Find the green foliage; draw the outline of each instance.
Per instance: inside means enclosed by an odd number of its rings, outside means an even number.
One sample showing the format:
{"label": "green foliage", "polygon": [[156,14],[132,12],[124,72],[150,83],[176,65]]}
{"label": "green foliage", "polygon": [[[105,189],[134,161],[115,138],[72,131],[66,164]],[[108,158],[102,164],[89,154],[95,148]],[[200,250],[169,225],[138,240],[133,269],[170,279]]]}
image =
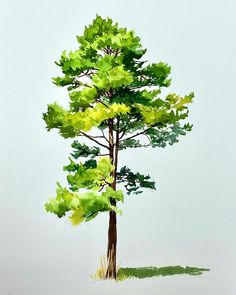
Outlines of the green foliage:
{"label": "green foliage", "polygon": [[107,70],[103,71],[103,67],[97,74],[94,75],[92,80],[96,88],[103,91],[109,91],[109,89],[114,89],[128,85],[133,81],[132,74],[126,71],[122,65],[120,65]]}
{"label": "green foliage", "polygon": [[130,110],[130,108],[124,104],[114,103],[107,106],[101,103],[97,103],[94,107],[90,107],[83,111],[72,113],[55,104],[48,105],[48,112],[42,115],[47,125],[47,129],[50,130],[54,128],[58,128],[61,135],[65,138],[71,137],[72,138],[76,136],[76,135],[80,135],[80,131],[90,131],[92,127],[96,127],[100,125],[103,121],[114,117],[119,115],[128,113]]}
{"label": "green foliage", "polygon": [[50,104],[49,103],[48,108],[47,113],[44,113],[43,116],[44,122],[45,120],[47,130],[49,131],[54,128],[59,128],[61,127],[66,116],[68,112],[66,111],[60,106],[55,102],[56,103]]}
{"label": "green foliage", "polygon": [[[69,189],[63,188],[58,182],[57,187],[57,194],[55,198],[51,198],[49,202],[45,206],[46,210],[57,215],[58,217],[67,216],[72,223],[72,224],[77,225],[84,221],[88,221],[94,218],[99,212],[103,212],[111,210],[121,214],[121,210],[111,204],[110,200],[111,198],[117,202],[124,202],[124,196],[121,190],[115,190],[109,185],[113,182],[114,178],[110,176],[114,168],[109,157],[103,157],[98,159],[98,162],[94,159],[90,159],[84,162],[76,163],[70,158],[70,164],[64,167],[65,171],[69,172],[67,179],[70,186]],[[88,152],[88,147],[75,142],[72,145],[77,148],[86,147],[86,152]],[[86,192],[81,192],[81,189],[91,189]],[[82,154],[86,157],[87,157],[87,154]],[[102,192],[100,188],[104,188]],[[66,215],[67,211],[69,215]]]}
{"label": "green foliage", "polygon": [[77,225],[84,221],[89,221],[95,217],[99,212],[103,212],[112,210],[120,214],[122,213],[117,207],[110,204],[110,196],[111,196],[118,201],[123,201],[123,195],[122,191],[114,191],[111,187],[107,187],[105,191],[99,194],[98,192],[94,191],[90,191],[83,193],[73,193],[69,192],[66,188],[63,188],[58,182],[57,193],[55,198],[50,199],[48,203],[46,203],[45,207],[47,211],[56,214],[60,218],[66,215],[67,211],[69,213],[68,217],[72,223],[72,224]]}
{"label": "green foliage", "polygon": [[157,124],[168,125],[186,118],[188,115],[188,111],[186,105],[192,101],[194,94],[190,93],[189,95],[182,97],[175,94],[171,94],[167,95],[166,100],[161,100],[160,98],[154,99],[150,102],[150,105],[139,104],[135,104],[135,106],[139,111],[143,119],[144,123],[148,126]]}
{"label": "green foliage", "polygon": [[64,170],[69,172],[67,179],[69,184],[72,191],[77,191],[81,188],[93,189],[94,190],[99,190],[102,186],[109,185],[114,181],[114,178],[110,176],[112,171],[113,171],[114,167],[111,163],[111,159],[103,157],[98,160],[98,162],[95,160],[89,160],[84,163],[78,163],[80,164],[75,163],[71,158],[70,161],[70,165],[64,166]]}
{"label": "green foliage", "polygon": [[119,149],[122,150],[129,148],[137,148],[145,146],[141,144],[139,140],[131,139],[127,139],[122,141],[121,142],[119,146]]}
{"label": "green foliage", "polygon": [[[182,123],[188,116],[188,105],[193,101],[194,93],[183,96],[172,93],[163,97],[162,88],[168,87],[171,81],[170,74],[172,69],[168,64],[161,62],[147,64],[143,57],[147,50],[142,47],[139,37],[134,32],[120,27],[109,18],[104,19],[97,15],[91,24],[86,27],[82,36],[77,36],[78,48],[73,51],[63,51],[57,63],[63,74],[52,79],[53,83],[60,87],[67,87],[69,99],[68,107],[64,108],[57,103],[49,104],[47,110],[43,115],[47,130],[57,129],[64,138],[84,137],[94,142],[92,147],[76,140],[72,143],[73,152],[71,154],[70,163],[63,169],[68,172],[67,178],[69,185],[69,190],[58,185],[56,197],[50,200],[46,205],[47,211],[55,214],[59,217],[68,216],[72,223],[76,224],[92,219],[100,212],[112,210],[119,212],[115,202],[124,201],[123,193],[112,189],[115,183],[119,184],[123,183],[128,194],[140,194],[143,188],[155,189],[155,184],[150,177],[135,173],[125,166],[116,173],[117,169],[116,152],[129,148],[152,147],[164,147],[178,142],[180,136],[186,135],[193,127],[188,123]],[[110,159],[103,156],[110,155]],[[93,135],[96,130],[99,134]]]}
{"label": "green foliage", "polygon": [[135,194],[139,194],[142,193],[142,188],[156,189],[155,187],[155,183],[154,181],[150,181],[151,177],[149,175],[145,176],[139,173],[134,173],[127,167],[125,166],[120,169],[120,170],[117,174],[117,183],[123,183],[128,195],[132,194],[131,193]]}
{"label": "green foliage", "polygon": [[79,143],[76,139],[71,145],[71,146],[74,150],[72,154],[71,154],[74,159],[78,159],[80,157],[89,157],[93,158],[99,155],[100,151],[100,148],[96,147],[90,147],[85,144],[83,144]]}
{"label": "green foliage", "polygon": [[171,80],[172,79],[168,79],[168,75],[169,75],[171,71],[171,67],[169,65],[162,62],[156,64],[154,63],[149,65],[141,70],[140,73],[142,77],[148,77],[148,79],[143,79],[140,81],[139,79],[137,82],[139,86],[153,86],[166,87],[170,86]]}
{"label": "green foliage", "polygon": [[70,192],[65,188],[64,188],[58,183],[57,182],[57,187],[56,194],[57,192],[56,198],[53,199],[51,198],[48,203],[45,204],[45,207],[47,211],[55,214],[60,218],[66,214],[66,212],[70,211],[71,209],[71,202],[74,203],[76,199],[76,195],[75,194]]}
{"label": "green foliage", "polygon": [[179,135],[186,135],[186,133],[192,129],[192,125],[188,124],[185,124],[182,126],[177,122],[165,129],[161,129],[153,127],[153,128],[148,129],[145,133],[145,135],[149,138],[150,146],[155,147],[160,147],[164,148],[167,144],[172,145],[180,141],[178,139]]}
{"label": "green foliage", "polygon": [[90,88],[85,88],[80,91],[73,91],[69,93],[70,99],[71,100],[70,105],[72,111],[75,111],[81,109],[79,108],[83,108],[91,106],[91,103],[94,103],[96,99],[97,95],[97,89],[94,87],[88,87]]}
{"label": "green foliage", "polygon": [[[79,49],[67,52],[63,51],[60,60],[56,63],[62,70],[64,76],[53,78],[53,82],[59,86],[67,86],[69,90],[70,104],[70,110],[66,110],[56,104],[52,104],[48,106],[48,110],[43,117],[47,125],[47,129],[57,128],[63,137],[73,137],[80,135],[80,131],[89,131],[93,127],[98,127],[104,125],[109,118],[114,118],[120,115],[120,125],[125,124],[127,116],[131,119],[133,125],[142,123],[142,127],[159,125],[165,127],[169,124],[185,119],[188,115],[187,104],[192,103],[193,93],[183,97],[176,94],[169,94],[163,100],[158,96],[161,92],[161,87],[169,87],[171,79],[169,77],[171,70],[170,66],[163,62],[154,63],[144,66],[145,62],[140,60],[146,52],[142,47],[139,37],[135,36],[134,31],[129,31],[125,28],[119,28],[117,23],[113,23],[110,18],[103,19],[98,15],[90,26],[84,28],[84,36],[78,36]],[[157,89],[147,88],[148,86],[157,87]],[[133,130],[128,128],[127,133]],[[84,82],[83,78],[88,79]]]}

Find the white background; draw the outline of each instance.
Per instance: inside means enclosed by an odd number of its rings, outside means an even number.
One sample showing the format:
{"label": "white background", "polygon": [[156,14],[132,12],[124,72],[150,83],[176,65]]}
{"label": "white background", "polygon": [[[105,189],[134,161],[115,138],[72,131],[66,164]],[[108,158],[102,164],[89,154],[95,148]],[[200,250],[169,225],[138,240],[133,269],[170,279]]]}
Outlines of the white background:
{"label": "white background", "polygon": [[[48,1],[6,0],[1,2],[0,22],[1,62],[1,146],[0,259],[0,295],[130,294],[193,295],[234,295],[236,290],[235,284],[236,266],[235,256],[236,242],[235,228],[236,220],[236,184],[235,95],[236,54],[235,33],[235,1],[186,0],[174,1],[123,1],[94,1],[56,0]],[[89,276],[98,268],[100,256],[106,252],[108,216],[103,213],[93,221],[74,228],[66,221],[60,220],[44,211],[44,204],[50,196],[54,196],[56,180],[64,184],[66,175],[62,170],[63,165],[67,164],[71,140],[64,140],[54,131],[48,133],[41,118],[47,104],[56,100],[64,105],[68,99],[65,91],[53,85],[50,80],[61,73],[54,63],[64,49],[77,49],[76,36],[82,34],[84,26],[91,22],[97,13],[104,17],[108,16],[119,22],[120,26],[135,30],[148,50],[146,57],[151,62],[165,61],[172,66],[172,85],[168,91],[184,95],[194,90],[196,97],[190,109],[190,120],[195,129],[174,146],[163,149],[150,149],[130,150],[121,153],[121,165],[127,165],[134,170],[150,174],[157,181],[157,190],[153,192],[147,191],[141,196],[130,196],[126,198],[122,216],[118,221],[118,260],[124,266],[160,266],[175,265],[209,267],[211,271],[201,276],[178,276],[139,280],[128,280],[120,283],[110,282],[92,282]]]}

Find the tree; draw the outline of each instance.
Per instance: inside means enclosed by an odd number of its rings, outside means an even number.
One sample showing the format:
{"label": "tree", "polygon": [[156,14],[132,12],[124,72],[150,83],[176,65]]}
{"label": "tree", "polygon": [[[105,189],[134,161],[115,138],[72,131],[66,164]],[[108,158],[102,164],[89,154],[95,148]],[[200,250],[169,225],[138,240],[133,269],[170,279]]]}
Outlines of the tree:
{"label": "tree", "polygon": [[[69,93],[69,108],[65,109],[57,103],[49,104],[47,111],[43,116],[48,131],[55,128],[59,130],[60,135],[66,138],[78,138],[72,144],[73,151],[69,159],[70,163],[63,169],[68,172],[67,177],[69,188],[62,187],[58,182],[55,198],[51,198],[45,206],[47,211],[56,214],[59,218],[66,216],[75,225],[92,220],[101,212],[109,212],[109,220],[107,258],[108,264],[106,278],[116,278],[116,256],[117,234],[116,226],[117,216],[121,211],[118,207],[118,202],[124,202],[124,192],[116,187],[122,185],[127,194],[140,194],[144,188],[155,189],[155,183],[150,176],[133,172],[126,166],[118,169],[119,152],[128,148],[159,147],[164,148],[167,144],[171,145],[178,142],[179,135],[184,135],[193,128],[191,124],[181,122],[188,117],[188,110],[187,105],[193,101],[194,93],[182,97],[174,93],[169,94],[162,99],[161,88],[170,86],[171,80],[169,76],[171,70],[170,66],[163,62],[147,64],[143,57],[146,51],[142,46],[134,31],[129,31],[125,28],[121,28],[109,18],[103,20],[100,16],[96,16],[91,25],[85,28],[83,36],[76,36],[79,46],[78,50],[67,52],[63,51],[60,60],[56,63],[61,69],[64,76],[53,78],[53,83],[58,86],[66,87]],[[94,147],[87,145],[88,142],[94,143]],[[85,138],[85,143],[81,142],[80,138]]]}

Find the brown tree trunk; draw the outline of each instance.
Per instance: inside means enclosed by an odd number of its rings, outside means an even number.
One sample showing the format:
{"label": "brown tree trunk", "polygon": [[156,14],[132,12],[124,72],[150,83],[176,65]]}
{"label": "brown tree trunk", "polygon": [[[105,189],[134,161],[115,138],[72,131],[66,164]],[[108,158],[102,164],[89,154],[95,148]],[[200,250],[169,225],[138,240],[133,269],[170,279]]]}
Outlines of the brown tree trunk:
{"label": "brown tree trunk", "polygon": [[[107,259],[107,265],[106,278],[111,279],[116,279],[117,275],[116,270],[116,259],[117,237],[117,223],[116,212],[110,210],[109,215],[109,223],[108,236]],[[119,118],[117,121],[117,128],[115,141],[114,143],[113,132],[113,119],[109,119],[109,139],[110,157],[112,164],[114,164],[115,168],[113,172],[112,173],[113,178],[114,176],[114,180],[111,186],[115,191],[116,189],[116,176],[117,166],[118,156],[119,134]],[[113,206],[116,206],[116,201],[110,197],[110,201]]]}
{"label": "brown tree trunk", "polygon": [[109,218],[108,240],[107,257],[108,266],[107,267],[106,278],[112,279],[116,279],[116,251],[117,237],[116,218],[116,214],[114,211],[110,211]]}

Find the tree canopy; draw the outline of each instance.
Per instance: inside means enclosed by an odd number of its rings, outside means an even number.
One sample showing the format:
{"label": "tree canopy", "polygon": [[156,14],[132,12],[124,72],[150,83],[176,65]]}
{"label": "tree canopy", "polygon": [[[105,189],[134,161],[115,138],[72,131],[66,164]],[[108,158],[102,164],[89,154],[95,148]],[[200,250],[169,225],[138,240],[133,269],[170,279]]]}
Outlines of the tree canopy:
{"label": "tree canopy", "polygon": [[[76,138],[72,145],[73,151],[69,160],[69,164],[63,168],[67,172],[68,188],[62,187],[58,182],[57,186],[56,197],[50,199],[46,206],[47,211],[55,214],[59,217],[67,216],[73,225],[93,219],[100,212],[113,211],[117,213],[121,212],[116,203],[124,201],[124,193],[121,189],[117,190],[112,184],[122,185],[128,194],[140,194],[144,188],[155,189],[155,183],[149,175],[143,175],[138,172],[133,172],[126,166],[118,168],[118,152],[129,148],[164,147],[178,142],[180,135],[184,135],[192,129],[192,125],[184,121],[188,116],[188,106],[194,97],[193,93],[183,96],[173,93],[163,96],[162,89],[170,86],[171,80],[169,76],[172,68],[164,62],[149,63],[143,58],[147,50],[142,47],[140,38],[132,31],[120,27],[109,18],[104,19],[97,15],[92,24],[86,27],[82,36],[77,36],[78,49],[74,51],[63,51],[60,59],[55,63],[61,68],[62,76],[51,79],[55,85],[68,88],[69,104],[67,110],[56,102],[48,105],[48,110],[42,115],[48,131],[56,128],[64,138]],[[80,142],[81,136],[94,144],[94,147]]]}

